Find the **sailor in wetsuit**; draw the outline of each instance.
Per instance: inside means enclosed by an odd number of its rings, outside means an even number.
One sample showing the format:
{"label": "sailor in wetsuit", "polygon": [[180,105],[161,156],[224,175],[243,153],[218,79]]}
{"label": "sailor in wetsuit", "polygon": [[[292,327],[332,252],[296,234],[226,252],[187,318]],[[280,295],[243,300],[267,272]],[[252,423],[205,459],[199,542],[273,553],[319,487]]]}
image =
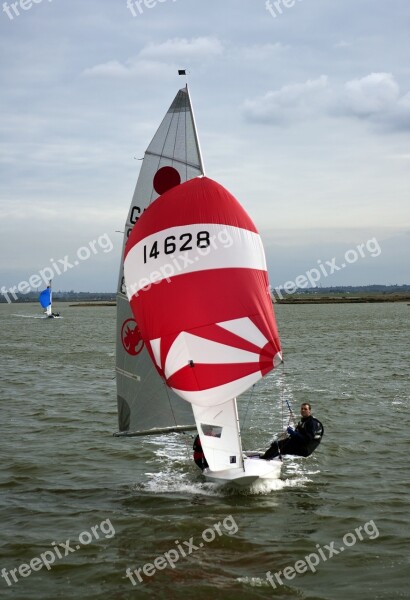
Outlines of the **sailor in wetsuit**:
{"label": "sailor in wetsuit", "polygon": [[194,460],[197,465],[202,471],[209,466],[206,460],[205,456],[203,452],[199,434],[195,437],[193,444],[194,456]]}
{"label": "sailor in wetsuit", "polygon": [[308,402],[301,405],[301,419],[295,429],[288,427],[287,430],[288,436],[285,440],[274,441],[265,453],[259,457],[262,459],[269,460],[279,455],[294,455],[306,457],[310,455],[317,447],[320,443],[324,432],[323,426],[319,420],[312,416],[311,411],[311,406]]}

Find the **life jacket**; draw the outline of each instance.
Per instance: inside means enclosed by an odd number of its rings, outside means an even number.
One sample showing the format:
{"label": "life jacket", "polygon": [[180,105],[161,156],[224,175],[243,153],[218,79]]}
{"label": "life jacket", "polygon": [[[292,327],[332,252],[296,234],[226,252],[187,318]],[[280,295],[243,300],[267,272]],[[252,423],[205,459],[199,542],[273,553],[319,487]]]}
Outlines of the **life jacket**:
{"label": "life jacket", "polygon": [[[317,448],[321,441],[324,431],[323,425],[319,420],[312,416],[310,416],[304,421],[300,421],[296,427],[296,431],[303,432],[306,428],[308,420],[313,426],[309,427],[309,437],[307,435],[304,440],[296,440],[293,442],[293,437],[291,443],[295,443],[298,446],[300,446],[300,454],[304,456],[308,456]],[[313,438],[310,437],[313,435]]]}
{"label": "life jacket", "polygon": [[297,424],[296,431],[303,432],[306,430],[306,426],[309,421],[313,424],[313,428],[309,426],[309,429],[313,429],[313,431],[309,431],[309,435],[313,435],[313,439],[320,441],[323,435],[324,431],[323,425],[316,417],[310,416],[301,421]]}
{"label": "life jacket", "polygon": [[320,441],[322,438],[324,433],[324,429],[323,425],[317,418],[313,417],[313,419],[315,423],[315,432],[314,439]]}
{"label": "life jacket", "polygon": [[307,442],[306,447],[309,456],[319,445],[321,441],[323,435],[324,429],[322,424],[319,420],[312,416],[314,427],[314,435],[313,439]]}

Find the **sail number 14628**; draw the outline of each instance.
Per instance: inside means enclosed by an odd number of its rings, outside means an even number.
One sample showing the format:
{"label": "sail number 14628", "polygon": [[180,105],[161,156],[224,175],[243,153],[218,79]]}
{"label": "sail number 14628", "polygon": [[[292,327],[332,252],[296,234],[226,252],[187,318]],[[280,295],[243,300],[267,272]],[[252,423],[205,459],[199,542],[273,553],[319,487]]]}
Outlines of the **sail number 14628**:
{"label": "sail number 14628", "polygon": [[143,251],[144,265],[149,258],[156,259],[162,253],[166,255],[171,255],[178,251],[179,252],[188,251],[194,249],[194,247],[201,248],[207,248],[210,244],[210,232],[204,230],[196,232],[196,236],[188,232],[177,236],[171,235],[165,238],[163,242],[154,241],[151,246],[143,245]]}

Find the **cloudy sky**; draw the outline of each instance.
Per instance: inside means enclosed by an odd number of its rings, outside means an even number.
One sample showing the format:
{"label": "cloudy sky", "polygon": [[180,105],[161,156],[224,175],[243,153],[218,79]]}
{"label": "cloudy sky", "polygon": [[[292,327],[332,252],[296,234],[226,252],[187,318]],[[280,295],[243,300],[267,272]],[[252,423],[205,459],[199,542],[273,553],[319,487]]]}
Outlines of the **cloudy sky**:
{"label": "cloudy sky", "polygon": [[408,261],[410,246],[409,192],[410,152],[410,38],[408,30],[410,7],[408,0],[380,2],[373,0],[270,0],[206,0],[86,0],[16,0],[3,4],[0,15],[1,73],[0,285],[11,287],[54,264],[67,271],[54,277],[54,289],[85,291],[115,291],[120,258],[121,236],[139,169],[139,161],[177,90],[185,84],[176,69],[186,67],[207,175],[228,188],[247,209],[263,236],[273,287],[318,270],[321,285],[410,284]]}

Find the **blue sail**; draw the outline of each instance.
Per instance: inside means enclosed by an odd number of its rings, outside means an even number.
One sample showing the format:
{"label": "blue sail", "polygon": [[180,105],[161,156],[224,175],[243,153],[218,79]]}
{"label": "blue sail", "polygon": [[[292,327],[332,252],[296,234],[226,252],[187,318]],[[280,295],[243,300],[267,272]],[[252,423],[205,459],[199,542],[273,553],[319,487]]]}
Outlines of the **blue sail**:
{"label": "blue sail", "polygon": [[47,308],[51,303],[51,290],[52,289],[48,288],[44,290],[40,293],[39,299],[40,303],[43,308]]}

